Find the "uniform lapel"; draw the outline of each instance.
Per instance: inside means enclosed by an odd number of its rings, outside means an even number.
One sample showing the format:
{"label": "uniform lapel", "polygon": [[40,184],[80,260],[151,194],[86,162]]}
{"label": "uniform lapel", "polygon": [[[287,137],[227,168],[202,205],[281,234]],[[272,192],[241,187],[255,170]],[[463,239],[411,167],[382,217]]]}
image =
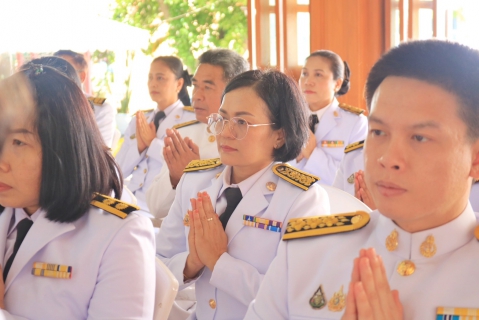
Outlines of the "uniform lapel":
{"label": "uniform lapel", "polygon": [[265,187],[268,182],[277,181],[277,178],[274,174],[271,169],[268,169],[255,183],[243,198],[231,216],[229,220],[225,231],[228,237],[228,245],[229,245],[238,232],[244,227],[243,220],[243,215],[260,216],[259,213],[269,206],[269,202],[266,198],[266,196],[274,192],[269,190]]}
{"label": "uniform lapel", "polygon": [[0,263],[2,267],[2,271],[5,264],[4,261],[5,248],[8,231],[11,220],[14,210],[13,208],[5,208],[3,212],[3,213],[0,214]]}
{"label": "uniform lapel", "polygon": [[[5,292],[8,290],[11,284],[19,273],[38,251],[39,251],[47,244],[54,239],[65,233],[75,229],[74,223],[61,223],[48,220],[45,216],[45,212],[41,212],[39,217],[35,221],[22,244],[13,262],[5,283]],[[54,263],[54,261],[47,261],[50,263]]]}
{"label": "uniform lapel", "polygon": [[332,106],[329,106],[320,120],[320,123],[315,134],[317,140],[317,144],[321,145],[321,142],[324,138],[337,124],[338,119],[340,118],[339,109],[337,102],[333,102]]}
{"label": "uniform lapel", "polygon": [[[215,208],[216,206],[218,195],[223,185],[223,181],[224,169],[226,167],[223,167],[223,171],[222,172],[221,171],[219,176],[213,178],[210,186],[200,191],[201,192],[207,192],[210,198],[212,203],[212,207]],[[216,213],[219,214],[221,213]]]}

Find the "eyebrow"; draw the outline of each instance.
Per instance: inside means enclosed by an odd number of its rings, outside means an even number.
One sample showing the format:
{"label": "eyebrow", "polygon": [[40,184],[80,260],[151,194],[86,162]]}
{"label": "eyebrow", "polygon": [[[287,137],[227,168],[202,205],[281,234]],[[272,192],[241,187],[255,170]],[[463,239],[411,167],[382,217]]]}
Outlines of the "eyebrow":
{"label": "eyebrow", "polygon": [[20,128],[20,129],[9,130],[8,133],[11,134],[20,134],[18,133],[27,134],[32,134],[34,133],[24,128]]}
{"label": "eyebrow", "polygon": [[[440,129],[441,127],[441,125],[436,122],[432,121],[425,121],[427,122],[418,123],[410,126],[410,128],[415,129],[422,129],[427,128]],[[370,115],[368,119],[369,122],[373,122],[382,125],[386,125],[386,123],[380,119],[371,115]]]}
{"label": "eyebrow", "polygon": [[[234,117],[235,116],[241,116],[248,115],[254,117],[254,115],[249,112],[245,111],[242,111],[235,113]],[[222,109],[219,109],[219,112],[222,113],[226,114],[227,116],[228,112]]]}
{"label": "eyebrow", "polygon": [[[213,80],[204,80],[203,83],[209,84],[215,86],[216,86],[216,85]],[[194,79],[193,77],[192,82],[201,82],[195,78]]]}

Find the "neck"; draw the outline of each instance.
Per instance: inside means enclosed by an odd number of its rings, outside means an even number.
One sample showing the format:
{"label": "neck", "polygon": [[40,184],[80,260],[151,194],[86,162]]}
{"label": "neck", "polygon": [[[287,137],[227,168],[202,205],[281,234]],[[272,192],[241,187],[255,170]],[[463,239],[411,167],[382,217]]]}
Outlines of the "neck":
{"label": "neck", "polygon": [[269,163],[263,163],[255,165],[241,166],[233,166],[231,172],[231,176],[230,183],[233,184],[237,184],[247,179],[256,173],[263,169],[267,167],[271,162],[267,162]]}
{"label": "neck", "polygon": [[325,100],[312,103],[309,103],[309,107],[312,112],[317,111],[321,109],[325,108],[331,104],[334,99],[334,96],[333,98]]}
{"label": "neck", "polygon": [[167,100],[163,100],[159,102],[157,102],[157,108],[162,111],[163,111],[168,107],[175,103],[178,99],[171,99]]}
{"label": "neck", "polygon": [[39,208],[39,206],[29,206],[31,207],[27,207],[23,208],[26,213],[30,216],[36,212]]}

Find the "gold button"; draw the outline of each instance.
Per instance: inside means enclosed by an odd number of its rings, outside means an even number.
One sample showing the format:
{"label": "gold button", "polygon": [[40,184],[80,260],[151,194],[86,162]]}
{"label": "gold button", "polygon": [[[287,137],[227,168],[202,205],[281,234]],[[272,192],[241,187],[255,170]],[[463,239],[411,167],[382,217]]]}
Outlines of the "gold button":
{"label": "gold button", "polygon": [[180,115],[176,115],[175,118],[178,119],[180,118]]}
{"label": "gold button", "polygon": [[136,165],[133,170],[137,170],[138,168]]}
{"label": "gold button", "polygon": [[340,116],[339,115],[337,111],[334,111],[333,115],[336,117]]}
{"label": "gold button", "polygon": [[276,187],[276,184],[273,182],[269,182],[266,184],[266,188],[270,191],[275,191]]}
{"label": "gold button", "polygon": [[216,307],[216,301],[214,299],[210,299],[209,302],[209,306],[213,309],[217,308]]}
{"label": "gold button", "polygon": [[403,260],[399,265],[397,269],[397,272],[402,276],[408,276],[414,273],[415,271],[415,265],[412,261],[408,260]]}
{"label": "gold button", "polygon": [[144,173],[146,174],[147,173],[147,169],[144,169]]}
{"label": "gold button", "polygon": [[147,156],[146,154],[145,158],[149,158],[148,154]]}
{"label": "gold button", "polygon": [[208,137],[208,141],[211,142],[215,142],[216,139],[215,136],[211,135]]}
{"label": "gold button", "polygon": [[142,187],[143,185],[143,183],[139,183],[141,184],[138,186]]}

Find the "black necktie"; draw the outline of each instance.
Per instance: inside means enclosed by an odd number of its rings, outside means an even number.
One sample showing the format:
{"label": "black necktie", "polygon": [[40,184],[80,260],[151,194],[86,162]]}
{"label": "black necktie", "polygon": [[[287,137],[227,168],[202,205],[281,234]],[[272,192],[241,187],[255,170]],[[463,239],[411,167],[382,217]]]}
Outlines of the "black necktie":
{"label": "black necktie", "polygon": [[16,240],[15,241],[13,250],[12,254],[5,265],[3,272],[3,277],[4,281],[6,280],[9,270],[18,251],[29,230],[33,224],[33,221],[29,219],[25,218],[18,223],[17,228]]}
{"label": "black necktie", "polygon": [[222,224],[224,229],[225,229],[229,219],[239,203],[241,201],[242,197],[241,190],[238,188],[228,188],[224,191],[227,202],[227,206],[224,212],[219,218]]}
{"label": "black necktie", "polygon": [[315,114],[311,114],[309,120],[309,126],[312,132],[315,133],[315,127],[319,122],[318,116]]}
{"label": "black necktie", "polygon": [[166,117],[166,115],[164,111],[158,111],[155,116],[154,120],[154,124],[157,132],[159,126],[159,122],[164,118]]}

